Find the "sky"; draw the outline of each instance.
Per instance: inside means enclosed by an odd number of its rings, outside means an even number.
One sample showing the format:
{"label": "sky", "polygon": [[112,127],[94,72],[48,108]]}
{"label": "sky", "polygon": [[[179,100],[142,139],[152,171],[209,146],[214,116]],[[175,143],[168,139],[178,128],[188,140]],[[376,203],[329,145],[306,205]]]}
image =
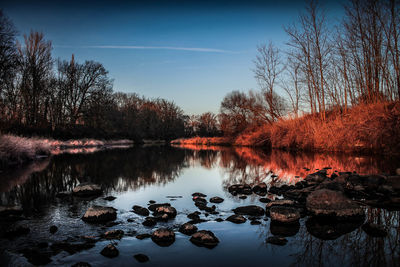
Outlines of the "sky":
{"label": "sky", "polygon": [[[109,77],[114,80],[114,90],[129,93],[137,93],[151,98],[160,97],[173,101],[184,110],[185,114],[198,114],[209,111],[218,113],[221,100],[228,93],[234,90],[245,91],[252,89],[259,89],[252,70],[258,46],[271,41],[280,48],[284,49],[288,38],[284,31],[283,27],[295,22],[305,3],[301,1],[266,1],[257,0],[237,1],[233,0],[197,1],[144,0],[140,1],[76,1],[72,0],[66,1],[23,1],[14,0],[1,2],[0,6],[17,28],[20,40],[32,30],[43,32],[46,39],[52,41],[54,58],[69,60],[73,53],[77,61],[93,60],[102,63],[109,72]],[[326,1],[321,4],[332,19],[339,17],[342,10],[342,4],[335,1]]]}

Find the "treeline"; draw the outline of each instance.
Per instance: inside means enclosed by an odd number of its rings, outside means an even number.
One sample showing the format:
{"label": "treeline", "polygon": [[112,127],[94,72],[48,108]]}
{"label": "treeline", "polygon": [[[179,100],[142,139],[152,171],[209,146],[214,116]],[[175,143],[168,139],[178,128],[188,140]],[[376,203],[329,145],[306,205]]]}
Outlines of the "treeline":
{"label": "treeline", "polygon": [[212,132],[222,132],[224,136],[236,137],[244,133],[259,132],[259,128],[266,128],[282,120],[293,120],[307,114],[308,120],[314,120],[318,125],[328,123],[328,117],[345,117],[351,108],[360,106],[371,107],[376,104],[399,101],[400,91],[400,2],[396,0],[351,0],[344,5],[344,16],[340,18],[328,17],[324,7],[316,1],[309,1],[295,23],[283,28],[288,36],[287,48],[280,49],[271,42],[258,47],[258,52],[254,62],[254,75],[260,88],[246,92],[234,91],[225,96],[221,104],[220,114],[211,116],[215,120],[209,125],[216,125]]}
{"label": "treeline", "polygon": [[101,63],[89,60],[82,63],[77,62],[72,54],[70,61],[52,58],[52,43],[45,39],[42,33],[32,31],[29,35],[24,35],[24,41],[21,45],[16,39],[17,32],[10,19],[0,11],[0,131],[5,132],[28,135],[50,136],[56,138],[80,138],[84,137],[105,138],[128,138],[136,140],[149,139],[164,139],[169,140],[186,135],[185,124],[187,119],[182,110],[172,102],[162,99],[149,99],[133,94],[118,93],[113,92],[113,80],[108,76],[108,72]]}

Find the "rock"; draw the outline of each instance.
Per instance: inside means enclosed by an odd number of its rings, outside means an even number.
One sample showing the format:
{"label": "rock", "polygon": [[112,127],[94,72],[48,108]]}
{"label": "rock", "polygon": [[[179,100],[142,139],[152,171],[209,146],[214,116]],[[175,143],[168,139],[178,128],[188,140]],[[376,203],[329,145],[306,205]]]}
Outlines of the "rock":
{"label": "rock", "polygon": [[279,200],[272,201],[268,203],[267,202],[266,209],[269,209],[274,206],[294,206],[295,204],[296,203],[292,200],[283,199]]}
{"label": "rock", "polygon": [[[295,200],[299,202],[304,203],[309,194],[315,190],[315,186],[309,186],[311,187],[307,187],[300,189],[296,189],[287,191],[282,195],[286,198],[289,198],[285,201],[288,201]],[[293,204],[290,205],[294,205],[294,202]],[[289,204],[284,204],[287,205]]]}
{"label": "rock", "polygon": [[205,205],[206,203],[207,205],[207,200],[205,198],[196,196],[191,199],[196,203],[200,203]]}
{"label": "rock", "polygon": [[96,184],[88,182],[86,183],[82,183],[77,186],[73,189],[73,193],[74,195],[82,197],[97,196],[101,194],[102,194],[102,190],[100,186]]}
{"label": "rock", "polygon": [[51,234],[53,234],[57,232],[58,231],[58,227],[54,225],[52,226],[51,226],[49,230]]}
{"label": "rock", "polygon": [[200,219],[199,213],[200,215],[201,213],[197,211],[192,213],[191,213],[187,215],[187,219],[188,218],[192,220],[195,220]]}
{"label": "rock", "polygon": [[210,231],[204,230],[202,230],[195,233],[191,236],[190,241],[194,244],[198,246],[200,246],[208,248],[214,248],[219,242],[218,238]]}
{"label": "rock", "polygon": [[264,215],[265,213],[264,209],[261,207],[254,205],[250,205],[248,206],[244,206],[238,207],[234,209],[233,210],[235,214],[243,215],[260,216]]}
{"label": "rock", "polygon": [[245,195],[241,196],[238,197],[241,199],[246,199],[248,197]]}
{"label": "rock", "polygon": [[246,218],[241,215],[235,215],[237,214],[229,216],[226,220],[237,224],[245,223],[246,222]]}
{"label": "rock", "polygon": [[124,234],[124,231],[122,230],[109,230],[111,231],[107,231],[104,235],[105,238],[108,239],[121,239]]}
{"label": "rock", "polygon": [[146,217],[145,221],[142,224],[145,226],[150,227],[156,225],[157,221],[155,218],[151,217]]}
{"label": "rock", "polygon": [[104,198],[103,199],[107,201],[112,201],[116,199],[116,197],[112,196],[108,196]]}
{"label": "rock", "polygon": [[155,208],[166,206],[171,206],[170,203],[161,203],[157,204],[152,204],[148,206],[148,209],[153,212],[157,209]]}
{"label": "rock", "polygon": [[121,223],[119,222],[110,221],[106,223],[105,226],[106,227],[112,227]]}
{"label": "rock", "polygon": [[193,193],[192,196],[193,197],[199,197],[204,198],[208,196],[202,193],[196,192],[197,193]]}
{"label": "rock", "polygon": [[389,234],[388,233],[384,226],[372,223],[365,223],[362,227],[365,233],[372,237],[385,237]]}
{"label": "rock", "polygon": [[274,206],[270,208],[269,213],[272,221],[274,221],[282,223],[291,223],[298,222],[300,218],[300,214],[298,210],[292,207],[278,206]]}
{"label": "rock", "polygon": [[161,216],[165,215],[168,217],[166,218],[167,220],[170,219],[175,218],[177,214],[177,212],[175,208],[171,206],[160,206],[155,209],[154,214],[156,216]]}
{"label": "rock", "polygon": [[195,225],[188,223],[183,224],[179,229],[179,233],[180,232],[186,235],[191,235],[196,232],[197,232],[198,229],[197,228]]}
{"label": "rock", "polygon": [[343,193],[326,189],[321,189],[311,193],[307,198],[306,202],[306,206],[308,210],[312,213],[317,216],[331,216],[347,218],[364,216],[364,212],[359,205],[354,202],[343,195]]}
{"label": "rock", "polygon": [[61,191],[63,192],[58,192],[56,195],[57,198],[66,198],[70,196],[71,196],[72,193],[68,191]]}
{"label": "rock", "polygon": [[282,246],[286,245],[288,241],[287,240],[286,238],[282,237],[275,236],[271,236],[266,239],[266,243],[270,243],[270,244]]}
{"label": "rock", "polygon": [[207,222],[207,220],[203,219],[194,219],[196,220],[192,220],[187,223],[193,224],[197,224],[205,222]]}
{"label": "rock", "polygon": [[114,245],[110,244],[103,248],[103,250],[99,253],[102,255],[109,258],[113,258],[118,256],[119,255],[119,251],[118,250]]}
{"label": "rock", "polygon": [[142,234],[136,235],[136,238],[140,240],[147,239],[145,238],[150,238],[151,236],[151,234],[144,233],[146,234]]}
{"label": "rock", "polygon": [[276,221],[272,221],[270,224],[270,230],[273,235],[285,237],[295,236],[299,231],[300,229],[300,223],[297,221],[293,223],[287,224],[283,224]]}
{"label": "rock", "polygon": [[260,225],[261,223],[261,222],[257,220],[253,220],[249,223],[252,225]]}
{"label": "rock", "polygon": [[149,257],[143,254],[138,254],[134,255],[134,257],[138,262],[143,263],[149,261]]}
{"label": "rock", "polygon": [[266,195],[267,191],[267,187],[266,183],[262,182],[263,183],[260,183],[254,186],[252,189],[253,192],[258,195],[264,195],[262,196]]}
{"label": "rock", "polygon": [[319,217],[310,217],[306,222],[306,227],[308,232],[312,235],[320,239],[325,240],[334,240],[345,234],[349,233],[355,230],[361,226],[363,222],[363,219],[347,221],[339,220],[339,221],[334,218],[332,219],[327,219]]}
{"label": "rock", "polygon": [[149,203],[152,204],[156,203],[157,202],[153,200],[149,200]]}
{"label": "rock", "polygon": [[88,208],[83,217],[81,218],[86,222],[90,222],[94,223],[99,222],[105,222],[115,220],[117,216],[116,209],[115,209],[111,207],[97,206],[93,206],[89,208]]}
{"label": "rock", "polygon": [[40,251],[36,248],[28,248],[20,251],[27,260],[32,264],[36,266],[41,265],[45,265],[51,262],[50,254],[48,253],[44,253]]}
{"label": "rock", "polygon": [[215,197],[210,198],[210,202],[213,203],[221,203],[225,200],[222,198],[217,196]]}
{"label": "rock", "polygon": [[28,227],[24,226],[18,226],[16,227],[11,227],[11,229],[9,229],[4,233],[4,237],[10,239],[12,239],[20,236],[29,234],[30,230]]}
{"label": "rock", "polygon": [[128,217],[127,222],[133,222],[136,221],[132,218],[129,218]]}
{"label": "rock", "polygon": [[215,221],[218,222],[222,222],[225,221],[221,218],[216,218]]}
{"label": "rock", "polygon": [[314,173],[310,174],[306,176],[305,181],[307,181],[308,184],[315,184],[320,183],[327,179],[327,171],[325,170],[321,170]]}
{"label": "rock", "polygon": [[133,209],[133,212],[139,215],[144,216],[149,216],[150,213],[149,210],[143,207],[136,205],[134,205],[132,209]]}
{"label": "rock", "polygon": [[160,246],[164,247],[169,246],[175,241],[175,233],[171,230],[164,228],[159,228],[153,232],[152,237],[151,237],[153,241],[154,242]]}
{"label": "rock", "polygon": [[315,186],[315,190],[323,189],[327,189],[335,191],[339,191],[343,192],[344,190],[342,184],[337,181],[333,180],[325,180],[316,187]]}
{"label": "rock", "polygon": [[252,189],[249,185],[245,184],[236,184],[228,187],[228,191],[232,194],[234,195],[239,194],[251,195],[252,193]]}
{"label": "rock", "polygon": [[10,215],[14,216],[18,216],[22,215],[23,211],[22,207],[18,205],[14,206],[0,206],[0,217],[10,216]]}
{"label": "rock", "polygon": [[260,198],[259,201],[263,203],[268,203],[272,201],[268,198]]}
{"label": "rock", "polygon": [[85,262],[79,262],[74,264],[70,267],[91,267],[91,265],[89,263]]}
{"label": "rock", "polygon": [[216,208],[216,206],[214,205],[210,207],[203,203],[204,202],[197,202],[199,201],[195,202],[196,207],[197,207],[201,210],[208,212],[214,212]]}

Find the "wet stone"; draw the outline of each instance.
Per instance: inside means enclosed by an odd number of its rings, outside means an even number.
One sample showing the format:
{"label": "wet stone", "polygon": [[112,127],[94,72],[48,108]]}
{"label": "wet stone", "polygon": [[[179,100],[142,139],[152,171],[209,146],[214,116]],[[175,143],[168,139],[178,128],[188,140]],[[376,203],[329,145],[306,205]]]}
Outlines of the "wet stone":
{"label": "wet stone", "polygon": [[73,193],[74,195],[82,197],[97,196],[101,194],[102,194],[102,190],[100,186],[96,184],[88,182],[86,183],[82,183],[77,186],[73,189]]}
{"label": "wet stone", "polygon": [[145,226],[150,227],[156,225],[157,221],[155,218],[151,217],[146,217],[145,221],[141,223]]}
{"label": "wet stone", "polygon": [[218,203],[216,204],[221,203],[225,200],[222,198],[217,196],[215,197],[210,198],[210,202],[213,203]]}
{"label": "wet stone", "polygon": [[143,263],[149,261],[149,257],[147,255],[143,254],[137,254],[135,255],[134,256],[134,257],[138,262]]}
{"label": "wet stone", "polygon": [[246,199],[248,197],[245,195],[241,196],[239,196],[239,199]]}
{"label": "wet stone", "polygon": [[268,237],[266,240],[266,242],[271,244],[276,245],[282,246],[286,245],[288,241],[287,240],[287,239],[283,237],[273,236],[272,237]]}
{"label": "wet stone", "polygon": [[263,203],[268,203],[272,201],[268,198],[260,198],[259,201]]}
{"label": "wet stone", "polygon": [[92,222],[96,223],[97,222],[105,222],[115,220],[117,216],[116,211],[117,210],[111,207],[97,206],[93,206],[89,208],[88,208],[84,215],[81,219],[87,222]]}
{"label": "wet stone", "polygon": [[250,205],[248,206],[244,206],[238,207],[234,209],[233,210],[235,214],[243,215],[260,216],[264,215],[265,213],[264,209],[261,207],[254,205]]}
{"label": "wet stone", "polygon": [[136,238],[140,240],[147,239],[145,238],[150,238],[151,236],[151,234],[138,234],[140,235],[136,235]]}
{"label": "wet stone", "polygon": [[172,230],[165,228],[160,228],[156,230],[155,230],[152,235],[151,237],[154,243],[155,243],[160,246],[164,247],[169,246],[173,244],[175,240],[175,234]]}
{"label": "wet stone", "polygon": [[109,258],[113,258],[118,256],[119,255],[119,251],[114,245],[110,244],[103,248],[103,250],[99,253],[102,255]]}
{"label": "wet stone", "polygon": [[176,217],[177,213],[176,209],[174,207],[170,206],[160,206],[155,209],[154,214],[156,216],[168,216],[164,219],[171,219]]}
{"label": "wet stone", "polygon": [[246,218],[241,215],[235,215],[237,214],[229,216],[226,220],[237,224],[241,224],[246,222],[247,220]]}
{"label": "wet stone", "polygon": [[124,231],[122,230],[109,230],[111,231],[107,231],[104,235],[105,238],[108,239],[121,239],[123,237],[124,233]]}
{"label": "wet stone", "polygon": [[299,232],[300,228],[300,223],[298,222],[288,224],[284,224],[274,221],[272,221],[270,225],[270,231],[273,235],[278,236],[285,237],[289,237],[294,236]]}
{"label": "wet stone", "polygon": [[170,206],[172,205],[169,203],[159,203],[157,204],[152,204],[148,206],[148,209],[153,212],[159,207]]}
{"label": "wet stone", "polygon": [[252,225],[260,225],[261,223],[261,222],[257,220],[253,220],[249,223]]}
{"label": "wet stone", "polygon": [[269,213],[272,221],[276,221],[282,223],[291,223],[298,222],[300,218],[300,214],[298,210],[297,209],[292,207],[278,206],[273,206],[272,208],[271,206]]}
{"label": "wet stone", "polygon": [[191,236],[190,241],[194,244],[198,246],[200,246],[208,248],[212,248],[216,246],[219,242],[218,238],[210,231],[204,230],[202,230],[195,233]]}
{"label": "wet stone", "polygon": [[179,233],[180,232],[186,235],[191,235],[196,232],[197,232],[198,228],[194,225],[189,223],[187,223],[183,224],[179,229]]}
{"label": "wet stone", "polygon": [[200,219],[199,213],[200,215],[201,213],[197,211],[192,213],[191,213],[187,215],[187,219],[188,218],[192,220],[195,220]]}
{"label": "wet stone", "polygon": [[104,198],[103,199],[107,201],[112,201],[116,199],[116,197],[112,196],[108,196]]}
{"label": "wet stone", "polygon": [[208,196],[204,194],[199,192],[196,192],[192,194],[192,197],[200,197],[204,198]]}
{"label": "wet stone", "polygon": [[132,209],[133,209],[133,212],[139,215],[144,216],[148,216],[150,214],[149,210],[143,207],[136,205],[134,205]]}

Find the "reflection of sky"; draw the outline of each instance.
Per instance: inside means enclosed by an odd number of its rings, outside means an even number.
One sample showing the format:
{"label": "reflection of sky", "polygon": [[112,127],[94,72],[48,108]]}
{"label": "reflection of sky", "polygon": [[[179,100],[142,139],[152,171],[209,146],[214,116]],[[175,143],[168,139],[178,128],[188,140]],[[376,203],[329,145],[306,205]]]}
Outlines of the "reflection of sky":
{"label": "reflection of sky", "polygon": [[[46,37],[53,42],[53,54],[55,58],[70,59],[72,52],[79,62],[90,59],[102,62],[110,72],[110,76],[114,79],[115,91],[134,92],[151,97],[162,97],[174,101],[188,113],[199,113],[209,110],[217,112],[220,102],[225,94],[233,90],[246,90],[257,87],[252,70],[257,46],[270,40],[274,41],[279,47],[283,47],[287,39],[283,26],[293,22],[304,5],[301,1],[261,1],[257,0],[243,1],[75,1],[31,1],[16,0],[3,2],[2,7],[15,24],[21,35],[32,30],[43,31]],[[332,20],[338,19],[341,12],[339,1],[322,1]]]}

